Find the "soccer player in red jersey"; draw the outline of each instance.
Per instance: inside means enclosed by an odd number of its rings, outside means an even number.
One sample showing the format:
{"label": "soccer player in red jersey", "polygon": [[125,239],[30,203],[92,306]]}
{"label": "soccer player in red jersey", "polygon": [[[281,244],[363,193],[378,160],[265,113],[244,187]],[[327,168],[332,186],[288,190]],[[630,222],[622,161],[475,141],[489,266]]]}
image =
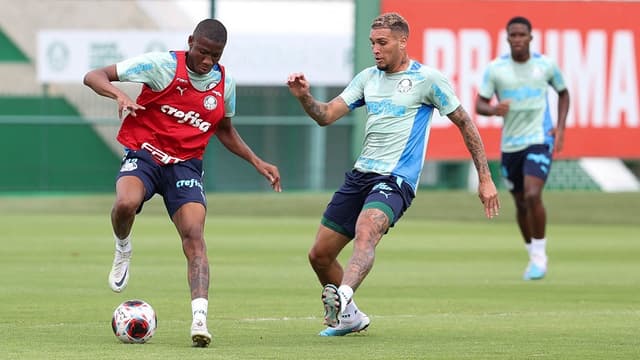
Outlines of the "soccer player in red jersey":
{"label": "soccer player in red jersey", "polygon": [[[206,200],[202,178],[202,158],[211,136],[215,134],[219,140],[228,150],[252,164],[270,183],[274,191],[281,192],[280,174],[277,167],[260,159],[242,139],[232,124],[231,119],[235,112],[235,82],[219,62],[227,41],[227,30],[219,20],[207,19],[200,22],[188,38],[189,51],[176,51],[148,53],[88,72],[83,82],[99,95],[111,98],[117,102],[119,114],[123,121],[116,139],[125,147],[125,153],[116,183],[116,196],[111,215],[116,250],[108,282],[113,291],[120,292],[126,287],[130,273],[129,266],[131,255],[131,231],[135,217],[142,207],[155,193],[160,194],[181,239],[188,266],[188,281],[191,292],[193,319],[191,330],[193,346],[207,347],[212,339],[206,324],[208,305],[209,267],[204,236]],[[116,81],[142,83],[142,89],[136,102],[112,83]]]}

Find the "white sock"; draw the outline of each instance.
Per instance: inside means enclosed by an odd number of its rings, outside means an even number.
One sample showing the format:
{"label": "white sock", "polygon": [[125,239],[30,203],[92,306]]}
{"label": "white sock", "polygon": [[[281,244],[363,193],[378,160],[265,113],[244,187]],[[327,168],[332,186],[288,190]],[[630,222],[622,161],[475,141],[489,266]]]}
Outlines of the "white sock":
{"label": "white sock", "polygon": [[531,254],[532,244],[530,243],[525,243],[525,246],[529,256],[531,256]]}
{"label": "white sock", "polygon": [[208,300],[204,298],[197,298],[192,300],[191,305],[192,309],[193,321],[201,321],[206,323],[207,318],[208,304]]}
{"label": "white sock", "polygon": [[338,292],[343,294],[341,295],[343,295],[345,299],[350,300],[353,296],[354,292],[352,288],[350,286],[346,285],[340,285],[339,289],[338,287]]}
{"label": "white sock", "polygon": [[546,244],[546,238],[538,239],[532,238],[531,247],[530,259],[537,265],[545,269],[546,269],[547,265]]}
{"label": "white sock", "polygon": [[115,244],[116,250],[127,252],[127,251],[131,251],[132,248],[130,238],[130,234],[125,237],[124,239],[120,239],[119,237],[114,234]]}
{"label": "white sock", "polygon": [[349,303],[352,302],[351,300],[353,296],[354,291],[353,290],[350,286],[346,285],[341,285],[338,289],[338,294],[341,298],[341,313],[346,313],[346,308]]}
{"label": "white sock", "polygon": [[533,238],[531,240],[531,255],[534,256],[539,256],[546,257],[546,238],[539,239]]}

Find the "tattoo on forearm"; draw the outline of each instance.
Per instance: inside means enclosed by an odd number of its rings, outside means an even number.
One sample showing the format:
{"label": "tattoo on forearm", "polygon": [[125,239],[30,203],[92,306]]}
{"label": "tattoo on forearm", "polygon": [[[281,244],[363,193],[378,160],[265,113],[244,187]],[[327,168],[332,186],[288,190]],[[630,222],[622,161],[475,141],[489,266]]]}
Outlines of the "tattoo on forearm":
{"label": "tattoo on forearm", "polygon": [[202,297],[207,298],[209,285],[209,267],[206,258],[198,256],[196,256],[189,262],[188,267],[188,281],[190,286],[192,299]]}
{"label": "tattoo on forearm", "polygon": [[477,128],[473,123],[470,117],[462,107],[460,107],[449,115],[449,119],[458,126],[466,146],[472,157],[475,167],[480,175],[490,175],[490,170],[489,170],[484,146]]}
{"label": "tattoo on forearm", "polygon": [[311,117],[318,123],[324,122],[326,118],[327,104],[322,104],[317,101],[311,96],[308,96],[300,99],[300,101],[306,113]]}

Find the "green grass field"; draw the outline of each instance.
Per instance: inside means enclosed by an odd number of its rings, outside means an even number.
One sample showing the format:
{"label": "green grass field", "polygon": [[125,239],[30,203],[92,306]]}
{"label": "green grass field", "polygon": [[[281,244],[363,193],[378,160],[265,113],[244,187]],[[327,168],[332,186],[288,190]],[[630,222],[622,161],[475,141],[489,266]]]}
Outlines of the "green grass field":
{"label": "green grass field", "polygon": [[[409,212],[379,245],[375,267],[356,295],[359,307],[371,316],[372,324],[368,332],[341,338],[322,338],[315,335],[322,329],[320,288],[305,258],[322,211],[331,194],[284,193],[280,194],[209,194],[209,212],[206,233],[212,278],[208,326],[215,337],[210,349],[190,348],[190,305],[185,261],[174,229],[157,197],[147,204],[134,229],[134,255],[129,286],[122,294],[111,293],[106,281],[114,250],[108,215],[113,195],[75,196],[0,196],[0,359],[330,359],[640,359],[640,194],[606,194],[591,192],[547,192],[550,271],[545,281],[525,282],[520,279],[527,260],[514,220],[513,207],[507,193],[502,193],[503,213],[495,220],[485,220],[475,195],[465,192],[420,192]],[[122,345],[112,334],[110,322],[112,311],[121,301],[138,297],[151,303],[158,313],[159,327],[153,339],[145,345]]]}

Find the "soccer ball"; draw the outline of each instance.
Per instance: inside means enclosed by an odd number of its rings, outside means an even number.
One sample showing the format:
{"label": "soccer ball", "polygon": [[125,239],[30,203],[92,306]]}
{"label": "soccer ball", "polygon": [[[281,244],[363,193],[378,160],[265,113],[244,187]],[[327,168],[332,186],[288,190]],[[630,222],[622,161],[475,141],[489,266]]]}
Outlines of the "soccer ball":
{"label": "soccer ball", "polygon": [[115,335],[118,339],[124,343],[132,343],[141,344],[147,342],[155,333],[157,325],[157,317],[153,308],[146,302],[142,300],[128,300],[119,305],[115,310],[112,317],[112,328]]}

